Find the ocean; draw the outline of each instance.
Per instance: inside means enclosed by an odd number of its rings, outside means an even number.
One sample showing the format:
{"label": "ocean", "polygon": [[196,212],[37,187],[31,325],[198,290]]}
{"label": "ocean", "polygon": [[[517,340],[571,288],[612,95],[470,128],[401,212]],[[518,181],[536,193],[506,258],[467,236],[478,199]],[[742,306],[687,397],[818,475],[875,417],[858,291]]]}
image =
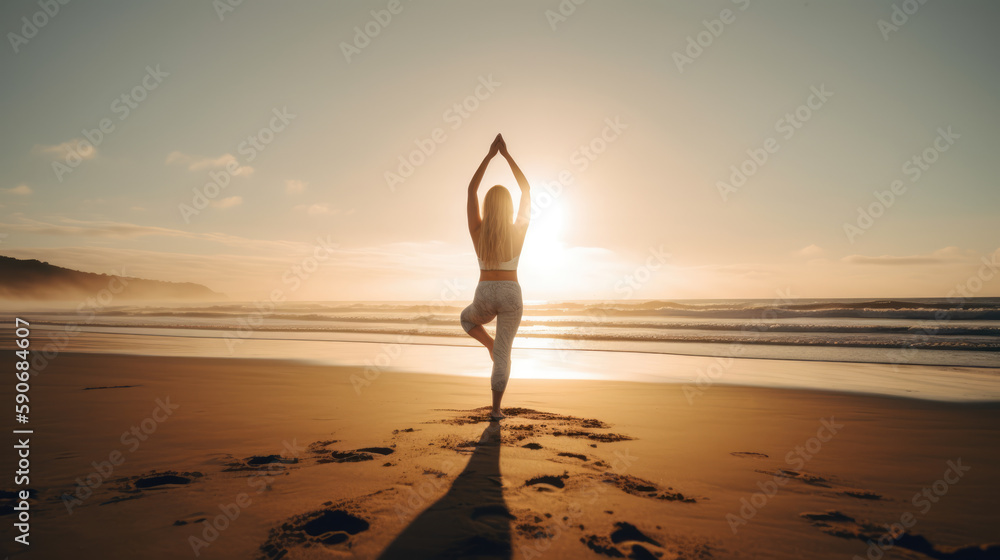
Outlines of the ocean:
{"label": "ocean", "polygon": [[[931,298],[899,300],[800,299],[780,302],[763,300],[589,301],[526,303],[515,347],[720,356],[829,361],[1000,367],[1000,298],[972,298],[961,301]],[[81,331],[150,337],[165,337],[313,341],[390,342],[453,346],[475,344],[462,330],[457,319],[464,305],[405,302],[271,302],[173,305],[131,305],[65,310],[53,309],[30,312],[36,326],[79,325]]]}
{"label": "ocean", "polygon": [[[929,298],[897,300],[836,299],[526,302],[514,349],[512,379],[520,377],[670,382],[705,385],[734,384],[851,391],[952,400],[1000,400],[1000,308],[1000,298],[972,298],[959,301]],[[2,312],[9,324],[15,315],[31,322],[35,351],[47,350],[52,357],[63,351],[190,357],[292,359],[339,366],[362,366],[370,378],[392,370],[454,375],[489,376],[490,364],[486,351],[460,329],[459,314],[468,302],[234,302],[199,304],[135,304],[82,308],[53,308]]]}

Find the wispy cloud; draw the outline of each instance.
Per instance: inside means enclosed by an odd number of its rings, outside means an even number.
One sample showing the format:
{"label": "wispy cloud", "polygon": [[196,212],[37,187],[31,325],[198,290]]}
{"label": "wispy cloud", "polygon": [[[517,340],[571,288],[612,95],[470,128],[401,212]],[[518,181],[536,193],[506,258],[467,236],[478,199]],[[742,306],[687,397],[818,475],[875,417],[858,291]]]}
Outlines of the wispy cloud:
{"label": "wispy cloud", "polygon": [[98,238],[125,239],[153,236],[196,240],[217,243],[228,246],[249,249],[284,251],[295,251],[309,245],[299,242],[272,241],[246,238],[217,232],[199,233],[156,226],[148,226],[129,223],[106,221],[85,221],[62,217],[47,221],[43,221],[20,217],[20,221],[12,223],[0,223],[0,228],[5,231],[39,235],[68,236]]}
{"label": "wispy cloud", "polygon": [[323,215],[336,215],[341,213],[341,209],[331,208],[327,203],[316,203],[309,205],[304,204],[293,207],[293,210],[300,212],[304,212],[308,215],[312,216]]}
{"label": "wispy cloud", "polygon": [[97,149],[88,141],[78,138],[74,138],[63,143],[51,145],[36,144],[32,149],[33,154],[50,155],[54,154],[61,157],[67,156],[71,154],[75,154],[85,161],[96,157],[97,153]]}
{"label": "wispy cloud", "polygon": [[175,164],[186,165],[189,171],[198,171],[212,169],[227,168],[233,175],[240,176],[249,176],[255,171],[251,166],[241,165],[236,157],[231,154],[227,153],[217,157],[200,157],[187,154],[177,151],[172,151],[167,157],[165,162],[169,165]]}
{"label": "wispy cloud", "polygon": [[817,257],[823,254],[824,250],[816,244],[811,244],[798,250],[793,252],[794,255],[799,257],[812,258]]}
{"label": "wispy cloud", "polygon": [[229,208],[242,204],[243,200],[242,196],[233,196],[214,201],[211,204],[211,206],[222,209]]}
{"label": "wispy cloud", "polygon": [[964,251],[956,247],[951,246],[940,249],[929,254],[904,256],[884,255],[877,256],[851,255],[844,257],[842,261],[849,264],[868,265],[886,265],[891,266],[912,265],[947,264],[968,260],[974,256],[974,251]]}
{"label": "wispy cloud", "polygon": [[304,192],[309,183],[299,180],[289,179],[284,182],[285,189],[286,193],[292,194],[296,194]]}
{"label": "wispy cloud", "polygon": [[5,193],[23,196],[26,196],[32,194],[32,189],[26,185],[22,184],[16,187],[5,189],[4,190]]}

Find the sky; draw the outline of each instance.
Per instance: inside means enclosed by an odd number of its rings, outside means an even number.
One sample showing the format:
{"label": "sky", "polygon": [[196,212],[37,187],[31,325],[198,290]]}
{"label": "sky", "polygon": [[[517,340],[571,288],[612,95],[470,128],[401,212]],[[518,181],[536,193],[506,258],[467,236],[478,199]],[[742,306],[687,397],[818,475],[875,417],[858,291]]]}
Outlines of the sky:
{"label": "sky", "polygon": [[[499,131],[532,185],[533,215],[518,273],[525,300],[947,297],[963,285],[967,296],[1000,296],[1000,193],[996,180],[1000,87],[1000,4],[988,1],[804,1],[723,0],[695,2],[445,1],[131,2],[107,1],[61,3],[53,16],[32,0],[2,3],[0,179],[0,253],[87,271],[200,283],[238,300],[264,300],[276,291],[291,300],[435,301],[459,291],[470,298],[479,274],[465,216],[466,186]],[[510,168],[499,156],[490,163],[479,196],[496,183],[510,188],[516,207],[520,194]]]}

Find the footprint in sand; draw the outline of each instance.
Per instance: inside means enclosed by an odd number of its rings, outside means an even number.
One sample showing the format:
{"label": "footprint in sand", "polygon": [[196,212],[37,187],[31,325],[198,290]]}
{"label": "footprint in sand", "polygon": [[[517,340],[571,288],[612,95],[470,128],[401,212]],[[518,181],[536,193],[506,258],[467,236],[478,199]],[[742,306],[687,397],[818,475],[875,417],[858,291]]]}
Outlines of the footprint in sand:
{"label": "footprint in sand", "polygon": [[[634,476],[612,473],[608,463],[570,449],[559,449],[559,439],[538,443],[543,437],[581,439],[592,448],[599,444],[632,440],[631,436],[610,431],[611,426],[601,421],[519,408],[505,409],[508,416],[496,434],[500,446],[538,451],[545,449],[543,456],[568,468],[561,474],[540,473],[526,479],[519,488],[529,492],[567,493],[593,490],[596,486],[610,485],[625,493],[644,499],[694,504],[700,499]],[[356,541],[358,534],[381,535],[386,529],[386,517],[413,498],[412,483],[402,475],[398,482],[366,496],[324,504],[324,508],[294,516],[273,527],[260,550],[260,560],[276,560],[302,547],[318,547],[334,555],[348,553],[368,541]],[[619,521],[604,534],[585,535],[583,525],[564,525],[590,548],[612,556],[638,558],[663,558],[665,549],[659,545],[660,539],[629,523]],[[414,446],[402,439],[417,429],[393,430],[391,447],[369,447],[347,450],[330,449],[337,440],[317,441],[307,447],[317,463],[370,461],[382,457],[403,455],[394,463],[405,473],[413,458],[400,450]],[[509,520],[511,527],[529,538],[552,537],[542,525],[552,514],[537,515],[534,511],[525,510],[513,515],[505,504],[476,504],[465,515],[483,523]],[[481,442],[474,441],[464,432],[435,436],[426,445],[474,456],[471,460],[482,461],[475,453],[482,448]],[[478,409],[454,411],[455,416],[431,423],[459,426],[488,423],[489,406]],[[502,485],[499,479],[472,470],[465,483],[484,488]],[[421,511],[437,511],[422,503],[413,507],[412,517]],[[443,478],[445,473],[423,469],[423,475]],[[674,536],[668,546],[672,553],[682,536]],[[442,482],[450,493],[454,483]],[[695,550],[685,542],[683,551]],[[413,530],[409,524],[400,535]],[[586,472],[570,474],[582,467]]]}
{"label": "footprint in sand", "polygon": [[318,463],[345,463],[369,461],[373,460],[378,456],[384,457],[394,453],[395,449],[388,447],[368,447],[344,451],[332,450],[328,449],[328,446],[338,442],[338,440],[327,440],[314,442],[308,446],[308,450],[314,455],[319,455]]}
{"label": "footprint in sand", "polygon": [[[545,525],[553,518],[552,513],[544,513],[544,517],[529,512],[531,518],[520,522],[515,525],[515,530],[524,537],[532,539],[546,539],[553,538],[555,532]],[[580,529],[584,528],[581,524]]]}
{"label": "footprint in sand", "polygon": [[564,474],[556,476],[540,476],[530,479],[525,482],[525,486],[538,486],[537,491],[553,491],[553,488],[561,489],[565,487],[564,479],[570,478],[568,474],[564,472]]}
{"label": "footprint in sand", "polygon": [[279,455],[265,455],[261,456],[252,456],[242,459],[233,459],[225,463],[226,467],[222,472],[230,472],[253,471],[283,469],[285,464],[296,464],[299,462],[297,458],[286,458]]}
{"label": "footprint in sand", "polygon": [[685,503],[696,503],[697,499],[691,496],[687,496],[679,492],[674,491],[673,487],[668,487],[664,490],[653,482],[629,475],[622,475],[610,473],[606,473],[601,477],[601,482],[612,484],[624,492],[633,495],[667,501],[675,501]]}
{"label": "footprint in sand", "polygon": [[147,474],[118,479],[120,485],[120,489],[132,489],[171,488],[189,484],[205,475],[200,472],[156,471],[154,470]]}
{"label": "footprint in sand", "polygon": [[559,437],[567,437],[586,438],[597,441],[606,443],[633,440],[633,438],[624,434],[607,433],[609,434],[588,432],[579,430],[571,430],[569,431],[553,431],[551,435]]}
{"label": "footprint in sand", "polygon": [[[887,536],[892,537],[886,525],[864,520],[858,520],[837,510],[829,510],[824,512],[802,512],[800,516],[825,533],[832,536],[847,539],[857,539],[864,542],[885,542]],[[922,535],[906,531],[902,526],[897,524],[898,529],[903,532],[896,533],[891,546],[914,551],[938,560],[980,560],[1000,558],[1000,544],[971,545],[962,547],[938,547]]]}
{"label": "footprint in sand", "polygon": [[[279,559],[286,555],[291,547],[316,545],[335,546],[348,542],[353,536],[368,530],[370,526],[369,521],[360,516],[341,508],[329,507],[297,516],[282,524],[279,528],[271,529],[267,541],[260,547],[261,559]],[[327,501],[328,507],[332,503]]]}
{"label": "footprint in sand", "polygon": [[696,503],[698,499],[675,491],[672,487],[664,489],[653,482],[629,475],[621,475],[613,473],[570,475],[567,471],[560,475],[543,475],[532,478],[526,481],[524,486],[529,487],[535,486],[537,491],[550,492],[566,488],[570,485],[582,487],[589,487],[589,483],[596,481],[602,483],[609,484],[628,494],[641,497],[665,501],[674,501],[684,503]]}
{"label": "footprint in sand", "polygon": [[[620,521],[614,523],[613,528],[608,534],[592,534],[581,536],[580,541],[591,550],[608,557],[642,560],[657,560],[665,558],[710,559],[716,557],[712,547],[705,541],[680,535],[665,535],[661,538],[650,537],[651,528],[641,529],[632,523]],[[655,530],[662,530],[662,526],[656,525]]]}
{"label": "footprint in sand", "polygon": [[203,512],[196,512],[185,517],[181,519],[175,520],[173,524],[175,526],[180,526],[197,523],[204,521],[209,517]]}
{"label": "footprint in sand", "polygon": [[[595,432],[591,430],[607,430],[611,425],[596,419],[582,418],[539,411],[531,409],[515,407],[503,410],[507,417],[504,421],[504,443],[514,443],[532,436],[553,435],[559,437],[584,438],[601,442],[612,442],[632,440],[633,438],[623,434]],[[471,410],[452,410],[448,412],[459,412],[458,416],[440,420],[439,423],[454,425],[464,425],[489,422],[490,407],[482,407]],[[530,423],[516,423],[524,420],[538,421]]]}
{"label": "footprint in sand", "polygon": [[565,457],[569,457],[579,459],[585,462],[588,460],[586,456],[582,454],[567,452],[558,452],[557,456]]}
{"label": "footprint in sand", "polygon": [[142,489],[152,488],[164,486],[168,486],[185,485],[191,483],[192,479],[186,476],[182,476],[173,474],[162,475],[143,477],[134,481],[135,488]]}
{"label": "footprint in sand", "polygon": [[[529,440],[547,436],[564,437],[589,440],[594,442],[609,443],[633,440],[631,436],[606,431],[612,427],[608,424],[599,420],[562,415],[523,408],[512,408],[503,410],[508,417],[503,421],[502,445],[515,445],[534,450],[542,449],[542,445],[534,441],[522,443]],[[465,425],[489,422],[489,406],[471,410],[454,410],[459,415],[439,420],[434,423],[463,426]],[[474,447],[475,442],[457,440],[453,437],[444,437],[432,443],[442,448],[461,450]],[[596,447],[597,443],[591,443],[590,447]]]}
{"label": "footprint in sand", "polygon": [[831,490],[837,495],[866,500],[880,500],[884,498],[881,494],[871,491],[843,485],[833,481],[825,477],[803,472],[783,469],[779,469],[774,471],[760,470],[755,471],[772,476],[797,480],[809,485],[823,488],[827,488]]}
{"label": "footprint in sand", "polygon": [[730,455],[742,458],[770,458],[767,454],[756,452],[752,452],[743,451],[739,452],[731,452]]}
{"label": "footprint in sand", "polygon": [[756,472],[770,475],[776,477],[787,478],[800,481],[806,484],[827,488],[831,487],[828,480],[823,477],[802,472],[783,469],[778,469],[774,471],[761,470],[757,469]]}
{"label": "footprint in sand", "polygon": [[[633,524],[626,522],[616,522],[614,525],[615,529],[607,536],[591,534],[581,537],[580,541],[593,551],[611,557],[625,557],[642,560],[654,560],[663,555],[661,544],[641,531]],[[655,555],[650,549],[657,551]]]}
{"label": "footprint in sand", "polygon": [[146,491],[157,491],[170,489],[188,485],[203,477],[203,472],[158,471],[153,471],[148,473],[114,480],[117,485],[114,490],[120,494],[98,504],[107,505],[138,498],[144,496]]}
{"label": "footprint in sand", "polygon": [[882,500],[882,495],[874,492],[859,490],[848,490],[838,492],[838,494],[860,499],[869,500]]}
{"label": "footprint in sand", "polygon": [[[574,417],[522,408],[504,409],[511,425],[505,426],[501,436],[502,444],[513,445],[532,450],[540,450],[544,447],[537,442],[521,443],[524,434],[540,437],[546,436],[582,438],[602,442],[632,441],[632,436],[593,430],[608,430],[612,426],[599,420]],[[566,451],[557,451],[554,457],[563,457],[583,461],[587,467],[603,474],[563,475],[555,476],[541,475],[529,480],[524,486],[533,486],[538,491],[556,492],[570,482],[582,484],[595,481],[610,484],[629,494],[661,500],[688,503],[698,502],[696,498],[676,491],[672,488],[663,489],[651,482],[632,476],[619,475],[605,472],[611,468],[606,462],[599,460],[589,461],[587,455]],[[458,416],[441,420],[437,423],[456,425],[465,425],[488,421],[489,406],[477,409],[456,411]],[[470,450],[477,445],[474,441],[444,438],[437,443],[438,447],[461,451]],[[539,421],[527,424],[513,423],[522,419]],[[553,461],[565,464],[570,464],[565,461]]]}

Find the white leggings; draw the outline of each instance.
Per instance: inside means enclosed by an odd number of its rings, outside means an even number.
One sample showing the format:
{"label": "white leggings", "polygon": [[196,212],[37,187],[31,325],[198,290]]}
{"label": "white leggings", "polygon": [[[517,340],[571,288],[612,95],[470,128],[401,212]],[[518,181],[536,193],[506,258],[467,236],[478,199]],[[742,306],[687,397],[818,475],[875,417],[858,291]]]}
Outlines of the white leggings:
{"label": "white leggings", "polygon": [[521,289],[517,281],[480,281],[477,286],[473,302],[462,311],[460,318],[462,327],[467,333],[476,326],[486,324],[496,318],[497,322],[493,354],[493,367],[491,379],[491,386],[494,391],[503,392],[506,388],[510,374],[510,356],[513,341],[520,324],[523,308]]}

